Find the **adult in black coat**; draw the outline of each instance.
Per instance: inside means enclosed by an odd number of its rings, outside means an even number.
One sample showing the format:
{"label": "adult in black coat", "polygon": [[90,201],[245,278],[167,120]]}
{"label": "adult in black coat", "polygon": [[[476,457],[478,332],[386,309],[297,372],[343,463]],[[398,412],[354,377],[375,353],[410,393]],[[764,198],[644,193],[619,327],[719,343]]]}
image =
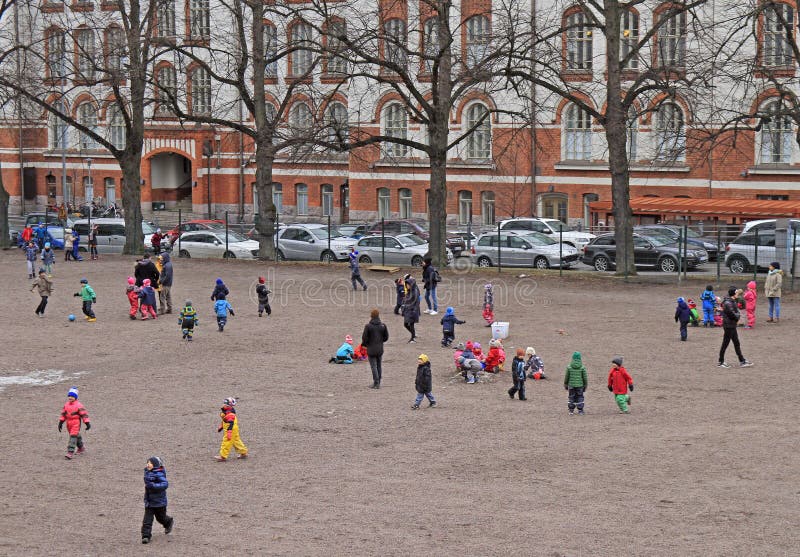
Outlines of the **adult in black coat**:
{"label": "adult in black coat", "polygon": [[389,335],[388,330],[385,324],[380,321],[378,308],[371,311],[371,318],[368,324],[364,328],[362,335],[362,344],[366,349],[373,377],[373,383],[372,388],[379,389],[382,377],[382,357],[384,350],[383,344],[388,341]]}
{"label": "adult in black coat", "polygon": [[733,342],[734,348],[739,361],[740,367],[749,367],[753,364],[746,359],[741,351],[737,328],[738,322],[740,318],[740,314],[736,298],[736,288],[731,286],[728,291],[728,296],[724,298],[722,303],[723,323],[723,341],[720,349],[718,366],[726,368],[731,366],[725,363],[725,353],[730,343]]}
{"label": "adult in black coat", "polygon": [[152,288],[157,288],[159,283],[160,274],[154,263],[151,260],[149,254],[145,254],[142,259],[137,262],[134,273],[134,277],[136,281],[136,286],[142,287],[144,279],[150,279]]}
{"label": "adult in black coat", "polygon": [[403,301],[402,312],[404,319],[404,327],[410,332],[411,336],[408,343],[416,343],[415,323],[419,322],[420,308],[420,292],[415,279],[408,273],[404,278],[406,289],[406,295]]}

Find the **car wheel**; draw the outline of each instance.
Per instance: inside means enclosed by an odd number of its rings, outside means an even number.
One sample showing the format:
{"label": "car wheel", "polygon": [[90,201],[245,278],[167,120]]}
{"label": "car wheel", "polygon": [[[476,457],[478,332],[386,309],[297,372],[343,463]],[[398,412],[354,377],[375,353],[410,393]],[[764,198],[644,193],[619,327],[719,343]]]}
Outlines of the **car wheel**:
{"label": "car wheel", "polygon": [[487,268],[492,266],[491,260],[487,257],[483,256],[477,260],[477,264],[478,266],[483,268]]}
{"label": "car wheel", "polygon": [[179,257],[184,258],[189,258],[191,257],[189,252],[187,250],[181,249],[179,252]]}
{"label": "car wheel", "polygon": [[88,251],[86,247],[79,247],[78,251],[80,252],[78,253],[87,253]]}
{"label": "car wheel", "polygon": [[534,261],[533,266],[538,269],[547,269],[549,268],[549,264],[547,260],[547,258],[543,257],[539,256],[541,257],[537,257]]}
{"label": "car wheel", "polygon": [[277,250],[276,253],[276,260],[279,261],[284,261],[286,260],[284,255],[282,251],[281,250]]}
{"label": "car wheel", "polygon": [[658,263],[658,268],[663,272],[668,273],[672,273],[676,271],[678,266],[677,261],[673,258],[669,256],[662,258]]}
{"label": "car wheel", "polygon": [[610,270],[610,260],[605,256],[601,255],[596,257],[593,263],[595,270],[604,272]]}
{"label": "car wheel", "polygon": [[320,261],[326,263],[331,263],[335,261],[335,255],[330,251],[326,250],[321,254],[320,259]]}
{"label": "car wheel", "polygon": [[228,259],[235,259],[236,257],[237,256],[233,253],[229,251],[227,251],[223,254],[223,258]]}
{"label": "car wheel", "polygon": [[734,256],[729,259],[728,264],[731,273],[738,274],[744,273],[748,271],[749,265],[746,259],[742,257],[738,256]]}
{"label": "car wheel", "polygon": [[359,262],[365,264],[370,264],[372,263],[372,259],[370,257],[366,255],[362,255],[359,259]]}
{"label": "car wheel", "polygon": [[417,255],[413,257],[412,256],[411,264],[412,266],[417,267],[421,266],[423,262],[423,258],[421,256]]}

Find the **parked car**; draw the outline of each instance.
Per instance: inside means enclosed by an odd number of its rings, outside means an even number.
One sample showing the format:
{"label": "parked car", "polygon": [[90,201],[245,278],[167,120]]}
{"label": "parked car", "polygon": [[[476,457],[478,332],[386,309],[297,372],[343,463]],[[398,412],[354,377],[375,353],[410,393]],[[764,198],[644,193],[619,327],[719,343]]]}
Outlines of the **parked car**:
{"label": "parked car", "polygon": [[[99,254],[118,254],[122,253],[126,237],[125,220],[121,218],[99,218],[91,220],[92,226],[97,225],[97,248]],[[89,219],[79,219],[74,222],[73,228],[80,236],[79,252],[88,252],[87,239],[89,228]],[[151,238],[156,229],[149,223],[143,220],[142,229],[144,236],[144,243],[145,249],[152,249]]]}
{"label": "parked car", "polygon": [[[258,240],[260,235],[254,225],[244,235],[249,239]],[[277,225],[277,230],[284,229],[287,225],[284,223],[280,223],[280,221]]]}
{"label": "parked car", "polygon": [[[747,232],[741,234],[726,247],[725,265],[729,268],[731,272],[737,274],[751,271],[757,260],[757,268],[762,269],[768,268],[769,264],[779,258],[775,244],[775,229],[759,229],[756,236],[756,230],[752,229]],[[791,259],[792,236],[787,239],[787,259]],[[798,237],[794,249],[800,248],[800,237]],[[756,257],[756,237],[758,244]]]}
{"label": "parked car", "polygon": [[74,224],[74,220],[69,217],[65,220],[60,219],[57,212],[51,212],[31,212],[26,215],[24,226],[30,226],[34,227],[41,223],[46,223],[48,226],[53,225],[65,227],[69,227]]}
{"label": "parked car", "polygon": [[357,224],[350,223],[346,224],[342,224],[338,225],[339,232],[343,236],[358,239],[366,235],[370,225],[366,224]]}
{"label": "parked car", "polygon": [[[417,219],[384,219],[384,222],[378,221],[370,225],[366,235],[371,235],[375,234],[380,235],[382,231],[387,235],[414,234],[427,241],[428,241],[430,236],[428,226],[425,221]],[[452,251],[455,257],[459,257],[466,248],[466,244],[460,236],[456,235],[447,235],[446,240],[446,247]]]}
{"label": "parked car", "polygon": [[184,257],[201,258],[252,259],[259,256],[259,243],[235,232],[229,231],[227,235],[228,244],[226,249],[226,235],[224,230],[213,229],[188,232],[181,234],[179,256]]}
{"label": "parked car", "polygon": [[276,242],[277,258],[281,260],[313,260],[329,262],[347,260],[350,247],[355,244],[355,239],[342,237],[337,227],[331,227],[330,242],[330,249],[328,245],[328,227],[324,224],[305,223],[289,225],[280,229]]}
{"label": "parked car", "polygon": [[[777,221],[776,219],[760,219],[758,220],[748,221],[743,225],[742,234],[756,229],[760,231],[767,230],[775,230]],[[800,220],[796,219],[790,219],[790,228],[793,230],[798,230],[798,234],[800,234]]]}
{"label": "parked car", "polygon": [[[47,225],[48,236],[46,241],[50,242],[53,249],[64,249],[64,227],[57,225]],[[13,245],[20,246],[20,236],[21,232],[15,229],[10,229],[9,234]]]}
{"label": "parked car", "polygon": [[[645,236],[634,232],[633,236],[634,250],[634,262],[637,267],[652,267],[664,272],[677,272],[679,257],[683,259],[683,253],[677,244],[662,236]],[[581,260],[584,264],[592,266],[599,271],[609,271],[615,267],[616,251],[614,233],[606,233],[598,236],[584,248]],[[703,248],[687,249],[685,262],[686,266],[693,269],[708,261],[708,254]]]}
{"label": "parked car", "polygon": [[[703,237],[692,229],[687,227],[686,232],[687,237],[686,244],[689,249],[702,248],[708,253],[709,260],[716,260],[720,251],[720,247],[714,238],[708,237]],[[674,225],[657,224],[655,225],[642,225],[634,226],[633,230],[647,236],[652,236],[656,235],[666,237],[677,243],[684,230],[682,226]]]}
{"label": "parked car", "polygon": [[224,229],[225,223],[221,220],[216,220],[198,219],[184,222],[164,234],[170,244],[175,243],[179,235],[181,235],[186,232],[190,232],[202,230],[211,230]]}
{"label": "parked car", "polygon": [[552,236],[557,239],[560,233],[563,243],[567,243],[580,250],[596,236],[587,232],[574,230],[560,220],[549,218],[517,218],[500,221],[500,229],[504,231],[534,231]]}
{"label": "parked car", "polygon": [[[429,254],[429,244],[418,236],[414,234],[403,234],[398,236],[376,235],[362,237],[356,244],[356,249],[359,254],[359,262],[367,264],[383,262],[388,265],[415,266],[421,266],[425,257]],[[448,266],[453,262],[454,256],[451,249],[446,249]],[[384,257],[382,261],[382,251]]]}
{"label": "parked car", "polygon": [[472,231],[448,231],[448,237],[456,236],[460,237],[463,241],[465,246],[465,250],[469,249],[476,244],[479,237]]}
{"label": "parked car", "polygon": [[[568,268],[579,259],[577,248],[565,244],[559,249],[558,242],[542,234],[528,231],[528,233],[502,232],[499,236],[496,231],[481,235],[473,247],[471,256],[473,263],[480,267],[489,267],[499,265],[521,267],[532,267],[542,269],[557,267]],[[498,262],[498,243],[500,252]]]}

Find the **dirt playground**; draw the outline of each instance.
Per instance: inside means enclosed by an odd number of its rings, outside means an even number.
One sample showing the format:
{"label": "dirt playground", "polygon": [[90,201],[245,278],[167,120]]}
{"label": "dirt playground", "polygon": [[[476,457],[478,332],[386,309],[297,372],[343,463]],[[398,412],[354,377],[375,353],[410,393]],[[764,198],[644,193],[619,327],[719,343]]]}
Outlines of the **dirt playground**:
{"label": "dirt playground", "polygon": [[[766,300],[759,282],[758,326],[740,332],[744,354],[755,367],[720,369],[716,365],[722,329],[689,328],[689,342],[681,342],[673,318],[676,296],[699,298],[706,281],[693,280],[680,287],[573,273],[518,277],[519,273],[443,274],[439,316],[421,315],[418,344],[410,344],[394,306],[393,275],[364,271],[369,291],[351,292],[347,267],[175,260],[174,313],[154,321],[129,321],[124,290],[135,258],[113,257],[54,266],[55,291],[43,319],[33,315],[39,296],[30,292],[22,253],[0,252],[3,357],[0,366],[0,411],[5,418],[5,445],[0,465],[5,504],[0,507],[0,554],[7,555],[402,555],[671,556],[796,555],[800,429],[797,424],[798,300],[785,294],[781,324],[766,324]],[[531,346],[543,357],[550,380],[528,382],[528,401],[508,400],[509,371],[472,386],[457,380],[451,350],[442,347],[439,321],[447,304],[467,323],[456,328],[457,340],[474,339],[487,346],[491,335],[480,316],[483,284],[495,283],[496,315],[511,324],[505,350]],[[335,365],[326,363],[348,333],[359,339],[372,307],[378,307],[389,328],[382,389],[372,390],[369,364]],[[169,510],[176,523],[169,536],[156,524],[151,545],[141,545],[143,467],[151,454],[163,457],[169,481]],[[84,436],[88,451],[69,462],[64,458],[68,435],[57,431],[58,415],[71,385],[77,385],[94,427]],[[242,436],[251,458],[218,463],[218,409],[227,396],[236,396]],[[562,379],[573,350],[581,352],[590,374],[585,416],[569,416]],[[612,357],[622,354],[635,382],[631,415],[620,415],[605,384]],[[438,407],[411,411],[418,354],[430,355]],[[209,298],[216,276],[225,279],[236,314],[219,334]],[[201,320],[192,343],[182,341],[176,313],[185,298],[194,300]],[[96,323],[84,322],[75,293],[84,275],[97,292]],[[258,275],[265,275],[272,293],[273,316],[257,317],[254,289]],[[737,362],[731,346],[727,361]]]}

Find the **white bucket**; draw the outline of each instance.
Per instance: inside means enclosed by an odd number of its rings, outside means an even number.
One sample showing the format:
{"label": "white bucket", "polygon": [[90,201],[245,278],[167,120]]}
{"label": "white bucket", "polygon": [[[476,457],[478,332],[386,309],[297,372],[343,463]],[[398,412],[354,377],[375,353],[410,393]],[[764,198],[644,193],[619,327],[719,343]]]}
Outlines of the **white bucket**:
{"label": "white bucket", "polygon": [[495,322],[491,324],[492,336],[493,339],[507,339],[509,332],[509,322]]}

